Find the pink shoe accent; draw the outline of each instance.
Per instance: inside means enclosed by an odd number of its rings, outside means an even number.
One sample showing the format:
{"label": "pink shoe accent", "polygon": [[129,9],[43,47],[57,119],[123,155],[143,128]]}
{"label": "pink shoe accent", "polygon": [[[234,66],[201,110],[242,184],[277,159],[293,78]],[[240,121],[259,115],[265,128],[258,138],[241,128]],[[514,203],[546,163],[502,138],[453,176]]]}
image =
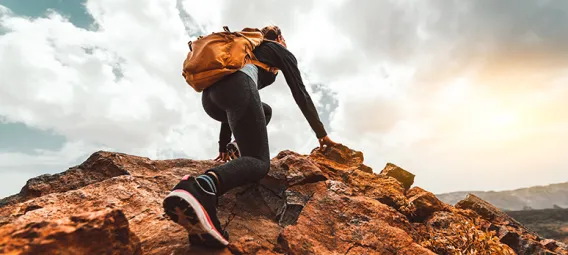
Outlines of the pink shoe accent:
{"label": "pink shoe accent", "polygon": [[[216,234],[226,242],[228,242],[221,233],[217,230],[215,226],[212,222],[209,215],[205,209],[193,195],[187,191],[182,189],[178,189],[173,191],[183,192],[187,194],[196,201],[199,205],[201,210],[206,217],[207,222],[210,226],[212,230],[216,232]],[[195,208],[194,209],[195,211]]]}
{"label": "pink shoe accent", "polygon": [[186,175],[181,179],[184,180],[188,180],[190,176],[191,175]]}

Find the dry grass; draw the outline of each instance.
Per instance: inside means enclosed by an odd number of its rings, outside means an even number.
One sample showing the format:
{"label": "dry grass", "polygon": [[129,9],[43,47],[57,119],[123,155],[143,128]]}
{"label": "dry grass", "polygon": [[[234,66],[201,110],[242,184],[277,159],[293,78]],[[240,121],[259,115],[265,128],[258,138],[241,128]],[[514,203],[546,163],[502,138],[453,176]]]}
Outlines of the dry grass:
{"label": "dry grass", "polygon": [[516,254],[511,248],[506,245],[501,243],[494,233],[480,229],[470,221],[466,220],[451,220],[447,221],[443,218],[441,226],[438,222],[426,225],[425,233],[421,233],[422,239],[418,241],[421,246],[429,249],[438,254],[457,255],[491,255],[495,254],[512,255]]}

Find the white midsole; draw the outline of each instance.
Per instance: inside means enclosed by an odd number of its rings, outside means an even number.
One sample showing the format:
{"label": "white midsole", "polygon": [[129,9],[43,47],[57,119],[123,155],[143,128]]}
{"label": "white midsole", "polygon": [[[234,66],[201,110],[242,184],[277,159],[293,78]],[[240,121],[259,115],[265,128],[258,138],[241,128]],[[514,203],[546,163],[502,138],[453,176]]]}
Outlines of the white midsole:
{"label": "white midsole", "polygon": [[228,245],[229,242],[222,236],[221,236],[219,232],[214,229],[214,226],[211,226],[208,222],[207,217],[200,204],[195,198],[185,191],[173,190],[166,198],[174,196],[180,198],[184,200],[190,204],[194,210],[202,226],[204,226],[206,231],[216,239],[224,245]]}

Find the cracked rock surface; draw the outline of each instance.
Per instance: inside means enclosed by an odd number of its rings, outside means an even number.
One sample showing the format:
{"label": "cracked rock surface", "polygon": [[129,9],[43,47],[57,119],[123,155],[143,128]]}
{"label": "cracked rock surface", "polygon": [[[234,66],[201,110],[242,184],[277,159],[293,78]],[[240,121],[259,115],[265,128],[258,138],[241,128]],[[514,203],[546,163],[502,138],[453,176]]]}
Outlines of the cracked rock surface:
{"label": "cracked rock surface", "polygon": [[166,219],[161,206],[162,200],[184,175],[197,175],[220,163],[187,159],[156,160],[113,152],[97,151],[83,163],[57,175],[43,175],[29,180],[20,193],[0,201],[0,254],[68,254],[334,254],[521,254],[530,250],[547,254],[568,254],[565,244],[539,239],[512,220],[495,217],[501,213],[481,201],[469,199],[456,208],[441,202],[431,193],[416,187],[410,188],[415,175],[389,162],[380,175],[364,164],[364,154],[344,146],[337,146],[323,152],[314,149],[308,156],[291,151],[282,151],[272,160],[270,173],[260,182],[237,188],[219,198],[218,215],[223,227],[230,232],[230,244],[226,249],[210,250],[190,246],[185,229]]}

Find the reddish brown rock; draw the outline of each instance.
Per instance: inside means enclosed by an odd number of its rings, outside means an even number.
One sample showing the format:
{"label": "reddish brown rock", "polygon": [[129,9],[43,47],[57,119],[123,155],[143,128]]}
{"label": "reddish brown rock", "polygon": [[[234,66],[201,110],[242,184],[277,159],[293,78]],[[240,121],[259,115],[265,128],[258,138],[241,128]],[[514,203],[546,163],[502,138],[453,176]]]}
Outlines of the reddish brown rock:
{"label": "reddish brown rock", "polygon": [[364,159],[362,152],[353,150],[343,145],[337,145],[339,146],[330,147],[323,151],[318,148],[314,149],[309,156],[311,160],[329,170],[340,175],[344,173],[344,172],[348,172],[362,167]]}
{"label": "reddish brown rock", "polygon": [[418,187],[414,187],[407,192],[407,194],[409,203],[413,205],[414,211],[409,216],[413,221],[417,221],[421,222],[425,220],[433,214],[434,212],[447,210],[448,206],[439,200],[433,193],[426,191]]}
{"label": "reddish brown rock", "polygon": [[541,241],[541,244],[549,250],[553,251],[560,247],[559,246],[557,242],[557,241],[549,239],[546,239]]}
{"label": "reddish brown rock", "polygon": [[318,185],[316,191],[308,204],[304,209],[296,225],[285,227],[280,240],[285,250],[292,254],[367,254],[413,254],[435,254],[430,251],[416,244],[408,233],[412,228],[406,217],[395,210],[373,199],[360,196],[350,197],[335,193],[326,187],[330,185]]}
{"label": "reddish brown rock", "polygon": [[17,203],[26,201],[33,198],[55,193],[64,192],[81,188],[91,184],[99,182],[115,177],[125,175],[146,175],[151,176],[165,169],[174,170],[177,168],[192,167],[211,166],[219,164],[213,161],[199,161],[183,159],[175,160],[158,160],[154,161],[147,158],[118,153],[99,151],[91,155],[84,163],[70,168],[66,171],[61,173],[52,175],[48,174],[43,175],[30,179],[18,194],[0,200],[0,208],[4,207],[4,205]]}
{"label": "reddish brown rock", "polygon": [[358,169],[359,170],[363,172],[369,173],[373,173],[373,169],[370,167],[364,164],[361,164]]}
{"label": "reddish brown rock", "polygon": [[393,178],[387,176],[367,173],[356,170],[349,174],[344,176],[344,182],[352,189],[353,194],[366,196],[374,199],[382,203],[392,207],[401,212],[407,214],[415,209],[413,207],[404,195],[404,189],[400,183]]}
{"label": "reddish brown rock", "polygon": [[232,252],[228,254],[248,254],[271,255],[282,254],[272,250],[272,248],[266,248],[268,247],[272,247],[275,245],[266,243],[267,241],[263,239],[259,239],[258,237],[248,235],[244,235],[246,236],[239,237],[239,239],[231,243],[229,249]]}
{"label": "reddish brown rock", "polygon": [[[272,160],[269,174],[258,183],[246,185],[231,191],[219,198],[218,214],[223,228],[230,232],[230,244],[226,249],[210,250],[189,245],[186,230],[165,218],[161,204],[163,199],[182,176],[199,174],[219,163],[210,160],[200,161],[185,159],[157,160],[110,152],[97,152],[82,164],[60,174],[41,177],[29,182],[20,194],[4,200],[0,207],[0,240],[13,240],[12,233],[43,222],[63,222],[75,215],[95,215],[99,211],[122,212],[127,225],[98,225],[111,232],[120,229],[133,234],[131,240],[134,245],[135,235],[139,240],[140,253],[147,254],[333,254],[430,254],[434,251],[444,254],[464,254],[468,251],[485,251],[490,247],[502,247],[499,237],[514,228],[509,221],[490,221],[482,219],[474,210],[450,207],[440,212],[441,207],[430,193],[417,188],[406,191],[402,183],[391,176],[372,173],[372,169],[364,165],[362,153],[343,146],[337,146],[324,151],[315,150],[308,156],[285,150]],[[92,248],[71,243],[80,233],[67,231],[68,237],[54,240],[52,246],[65,246],[69,249],[91,249],[89,254],[99,254],[97,244],[91,241]],[[528,234],[521,234],[519,243],[523,246],[535,244],[536,236],[527,239]],[[538,242],[538,248],[552,250],[553,244]],[[423,223],[412,223],[416,214],[425,219]],[[564,246],[559,243],[554,252],[560,254]],[[466,238],[460,242],[452,238]],[[458,228],[468,232],[455,232]],[[124,239],[111,240],[117,242]]]}
{"label": "reddish brown rock", "polygon": [[455,207],[461,209],[468,209],[473,211],[480,215],[483,218],[492,222],[500,223],[504,223],[511,224],[517,226],[522,226],[522,224],[513,219],[505,213],[500,210],[486,201],[472,194],[468,194],[465,199],[458,202]]}
{"label": "reddish brown rock", "polygon": [[541,245],[545,247],[547,250],[555,252],[559,254],[564,255],[568,254],[568,247],[566,244],[556,240],[549,239],[545,239],[540,241]]}
{"label": "reddish brown rock", "polygon": [[5,254],[114,254],[118,255],[141,254],[139,239],[129,230],[129,224],[124,214],[119,210],[105,210],[94,212],[51,221],[41,221],[25,224],[6,225],[0,229],[0,253]]}
{"label": "reddish brown rock", "polygon": [[415,175],[391,163],[387,163],[387,164],[380,174],[393,177],[401,183],[405,189],[406,190],[407,190],[411,187],[414,182]]}
{"label": "reddish brown rock", "polygon": [[307,157],[293,152],[288,152],[286,153],[280,153],[274,161],[273,159],[273,163],[272,171],[269,172],[269,177],[281,180],[285,180],[287,186],[293,186],[308,183],[310,183],[327,180],[327,175],[319,168],[320,167]]}
{"label": "reddish brown rock", "polygon": [[130,174],[126,170],[122,169],[111,160],[104,156],[104,151],[95,153],[81,165],[72,168],[62,173],[53,175],[47,174],[30,179],[17,195],[0,200],[0,205],[10,203],[15,203],[25,201],[29,199],[52,193],[63,192],[70,190],[77,189],[93,183],[117,176]]}
{"label": "reddish brown rock", "polygon": [[473,211],[483,219],[489,222],[502,243],[506,244],[514,250],[518,254],[568,254],[568,249],[553,247],[556,249],[551,249],[539,241],[543,239],[536,234],[530,231],[520,223],[509,216],[491,204],[472,194],[468,194],[466,198],[456,204],[456,208],[461,209],[465,209]]}

